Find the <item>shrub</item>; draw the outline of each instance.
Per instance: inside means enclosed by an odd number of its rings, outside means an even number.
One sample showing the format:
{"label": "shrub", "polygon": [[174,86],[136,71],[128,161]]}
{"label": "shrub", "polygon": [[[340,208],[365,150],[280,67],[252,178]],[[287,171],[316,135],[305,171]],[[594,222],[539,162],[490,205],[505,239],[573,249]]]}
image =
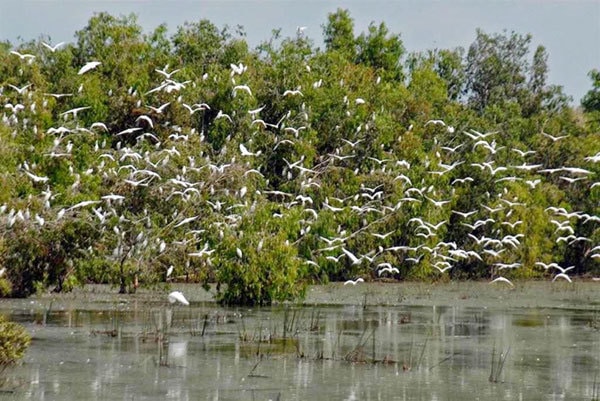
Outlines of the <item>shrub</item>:
{"label": "shrub", "polygon": [[[257,231],[242,231],[236,236],[232,234],[222,241],[218,259],[216,263],[217,299],[221,304],[268,305],[275,301],[280,301],[292,300],[303,295],[306,286],[303,265],[297,255],[297,248],[289,242],[285,229],[287,224],[279,221],[275,222],[269,216],[267,211],[263,209],[263,213],[257,213],[256,219],[243,224],[243,228],[257,227]],[[255,220],[263,220],[262,224]]]}
{"label": "shrub", "polygon": [[29,345],[31,338],[23,326],[16,323],[7,321],[5,317],[0,316],[0,371],[3,371],[6,367],[15,363],[22,358]]}

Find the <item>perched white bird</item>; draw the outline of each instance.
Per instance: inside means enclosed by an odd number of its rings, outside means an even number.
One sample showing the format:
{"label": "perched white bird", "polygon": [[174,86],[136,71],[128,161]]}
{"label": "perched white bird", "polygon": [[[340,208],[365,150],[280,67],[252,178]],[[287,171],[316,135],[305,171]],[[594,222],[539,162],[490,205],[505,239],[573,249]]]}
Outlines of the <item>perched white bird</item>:
{"label": "perched white bird", "polygon": [[189,305],[188,301],[180,291],[174,291],[169,294],[168,295],[168,299],[170,303],[180,302],[181,303],[185,305]]}
{"label": "perched white bird", "polygon": [[231,76],[235,75],[236,74],[240,75],[246,71],[247,70],[247,66],[244,66],[241,62],[237,65],[233,64],[230,64],[230,66],[232,70],[231,72]]}

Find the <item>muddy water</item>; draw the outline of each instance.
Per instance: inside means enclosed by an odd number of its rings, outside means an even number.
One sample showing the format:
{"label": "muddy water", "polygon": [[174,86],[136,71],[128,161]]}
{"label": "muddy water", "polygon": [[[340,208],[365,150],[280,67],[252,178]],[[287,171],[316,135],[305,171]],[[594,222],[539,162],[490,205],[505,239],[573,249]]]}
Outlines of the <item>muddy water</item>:
{"label": "muddy water", "polygon": [[164,295],[145,293],[123,297],[101,289],[57,297],[0,301],[0,312],[24,324],[34,337],[23,363],[2,373],[0,399],[77,400],[87,399],[134,400],[439,400],[591,400],[600,395],[600,310],[597,304],[600,287],[579,282],[574,286],[553,286],[548,283],[526,284],[511,290],[480,283],[437,285],[369,285],[351,288],[338,285],[311,288],[304,306],[277,306],[269,308],[222,308],[207,302],[211,295],[189,286],[177,286],[193,301],[190,307],[167,305]]}

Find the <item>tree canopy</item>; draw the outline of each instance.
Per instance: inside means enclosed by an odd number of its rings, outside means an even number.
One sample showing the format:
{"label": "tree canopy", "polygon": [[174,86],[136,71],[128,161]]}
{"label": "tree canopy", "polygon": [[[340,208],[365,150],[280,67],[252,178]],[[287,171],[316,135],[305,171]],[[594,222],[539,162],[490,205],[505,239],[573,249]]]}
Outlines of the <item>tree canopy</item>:
{"label": "tree canopy", "polygon": [[559,86],[548,83],[548,54],[543,46],[531,49],[532,36],[513,32],[487,33],[479,29],[469,49],[431,49],[407,55],[400,35],[373,21],[366,32],[357,33],[350,12],[340,9],[327,16],[323,29],[325,47],[321,50],[299,30],[294,37],[281,37],[279,30],[253,50],[246,42],[243,28],[220,28],[207,20],[184,23],[170,37],[164,24],[145,34],[134,15],[116,17],[105,13],[95,14],[76,35],[76,42],[53,48],[46,38],[0,47],[0,188],[0,295],[25,296],[48,286],[60,292],[89,282],[112,283],[123,293],[144,285],[180,280],[216,285],[216,297],[223,303],[265,304],[301,297],[306,284],[353,279],[425,280],[509,277],[556,279],[559,272],[582,276],[600,274],[600,142],[598,135],[600,72],[591,71],[592,88],[582,101],[583,111],[573,108]]}

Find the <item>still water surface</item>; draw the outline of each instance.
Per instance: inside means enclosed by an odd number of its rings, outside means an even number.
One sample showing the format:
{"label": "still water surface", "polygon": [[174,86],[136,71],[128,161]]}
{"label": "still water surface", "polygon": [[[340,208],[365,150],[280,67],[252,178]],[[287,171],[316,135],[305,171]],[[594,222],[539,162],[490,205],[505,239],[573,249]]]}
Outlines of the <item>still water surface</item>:
{"label": "still water surface", "polygon": [[191,307],[173,306],[161,301],[95,303],[81,300],[59,304],[39,300],[3,301],[0,310],[14,320],[23,323],[32,334],[33,341],[22,364],[3,373],[4,382],[0,399],[72,400],[93,399],[116,400],[476,400],[594,400],[600,395],[600,312],[593,308],[565,308],[444,305],[353,305],[253,308],[222,308],[210,303],[192,303]]}

